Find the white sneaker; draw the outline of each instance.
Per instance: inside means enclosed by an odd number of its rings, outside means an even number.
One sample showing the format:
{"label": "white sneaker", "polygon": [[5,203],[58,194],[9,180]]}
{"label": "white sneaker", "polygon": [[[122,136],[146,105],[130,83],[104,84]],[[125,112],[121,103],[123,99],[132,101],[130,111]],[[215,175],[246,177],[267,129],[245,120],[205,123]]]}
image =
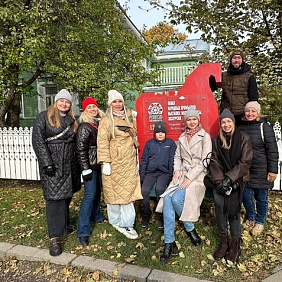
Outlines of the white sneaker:
{"label": "white sneaker", "polygon": [[121,227],[115,224],[113,224],[113,227],[119,231],[120,233],[124,234],[127,238],[132,239],[136,239],[138,238],[138,234],[137,233],[133,228],[125,227]]}
{"label": "white sneaker", "polygon": [[138,235],[136,231],[132,228],[127,227],[125,228],[126,232],[127,233],[124,233],[125,236],[131,239],[137,239],[138,237]]}

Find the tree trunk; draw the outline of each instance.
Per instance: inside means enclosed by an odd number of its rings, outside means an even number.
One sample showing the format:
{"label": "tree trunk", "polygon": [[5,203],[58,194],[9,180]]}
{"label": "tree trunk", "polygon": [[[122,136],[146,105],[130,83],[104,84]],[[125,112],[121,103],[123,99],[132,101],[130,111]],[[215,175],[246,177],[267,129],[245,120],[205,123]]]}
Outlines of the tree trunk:
{"label": "tree trunk", "polygon": [[9,127],[8,126],[6,122],[6,116],[15,98],[16,85],[15,87],[15,85],[11,87],[6,97],[5,96],[6,100],[3,104],[0,109],[0,126],[1,128],[5,127]]}
{"label": "tree trunk", "polygon": [[21,110],[20,106],[20,102],[18,98],[16,96],[12,103],[9,109],[7,114],[6,125],[9,127],[19,127],[20,125],[19,120]]}

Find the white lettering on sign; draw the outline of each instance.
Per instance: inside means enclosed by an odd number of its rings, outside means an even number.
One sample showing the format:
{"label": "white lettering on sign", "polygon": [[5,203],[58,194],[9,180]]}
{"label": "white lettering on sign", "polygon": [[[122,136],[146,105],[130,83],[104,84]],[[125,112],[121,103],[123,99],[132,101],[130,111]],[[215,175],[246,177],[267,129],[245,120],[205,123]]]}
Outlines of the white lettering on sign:
{"label": "white lettering on sign", "polygon": [[181,120],[181,117],[180,116],[176,116],[174,117],[168,117],[168,121],[173,121],[177,120],[177,121]]}
{"label": "white lettering on sign", "polygon": [[169,105],[168,110],[180,110],[180,106],[170,106]]}
{"label": "white lettering on sign", "polygon": [[173,112],[168,112],[168,116],[171,116],[180,115],[180,111],[171,111]]}
{"label": "white lettering on sign", "polygon": [[168,105],[175,105],[175,101],[168,101]]}

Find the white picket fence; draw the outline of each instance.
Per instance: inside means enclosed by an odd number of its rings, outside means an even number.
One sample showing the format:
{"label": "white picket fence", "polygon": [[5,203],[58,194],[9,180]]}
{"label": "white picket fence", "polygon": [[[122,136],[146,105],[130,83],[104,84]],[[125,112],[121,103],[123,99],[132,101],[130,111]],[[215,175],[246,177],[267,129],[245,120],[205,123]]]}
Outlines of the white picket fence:
{"label": "white picket fence", "polygon": [[[6,179],[31,180],[40,180],[38,162],[32,146],[31,138],[32,134],[32,128],[23,128],[6,128],[0,129],[0,178]],[[273,128],[274,130],[278,146],[279,154],[279,172],[274,184],[274,190],[282,190],[281,182],[282,182],[281,174],[282,162],[282,151],[281,128],[280,124],[276,122]]]}

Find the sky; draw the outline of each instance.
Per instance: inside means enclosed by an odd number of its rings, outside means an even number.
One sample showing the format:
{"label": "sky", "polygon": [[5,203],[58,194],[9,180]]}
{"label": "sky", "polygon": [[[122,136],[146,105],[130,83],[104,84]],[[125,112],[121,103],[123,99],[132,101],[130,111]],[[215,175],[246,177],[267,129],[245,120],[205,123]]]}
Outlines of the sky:
{"label": "sky", "polygon": [[[143,0],[118,0],[123,8],[126,3],[129,8],[130,9],[126,10],[127,14],[136,27],[141,31],[145,25],[147,30],[158,23],[158,22],[166,20],[165,19],[165,11],[162,10],[152,9],[152,6],[147,2]],[[190,39],[199,39],[201,35],[197,34],[192,34],[188,35],[187,31],[185,29],[185,25],[180,25],[174,28],[176,28],[180,32],[184,33],[189,36],[187,37]],[[181,0],[175,0],[174,3],[176,4]],[[162,0],[163,6],[167,0]]]}

